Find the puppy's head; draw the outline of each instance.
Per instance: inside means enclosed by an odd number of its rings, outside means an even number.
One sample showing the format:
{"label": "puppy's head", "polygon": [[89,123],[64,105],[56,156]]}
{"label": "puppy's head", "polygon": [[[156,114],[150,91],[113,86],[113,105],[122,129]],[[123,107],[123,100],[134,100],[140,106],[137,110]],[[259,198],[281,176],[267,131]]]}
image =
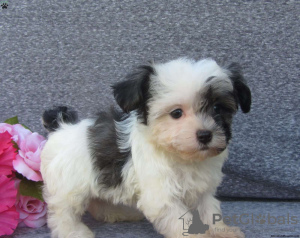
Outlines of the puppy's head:
{"label": "puppy's head", "polygon": [[244,113],[250,112],[251,102],[251,93],[243,78],[239,65],[234,63],[226,68],[221,68],[215,61],[207,59],[196,62],[185,59],[180,59],[163,64],[154,64],[140,67],[136,72],[128,76],[127,81],[122,82],[113,86],[115,99],[121,108],[127,113],[136,109],[140,124],[144,124],[148,138],[160,149],[177,155],[184,160],[201,160],[218,155],[226,149],[231,137],[231,127],[232,119],[239,106]]}

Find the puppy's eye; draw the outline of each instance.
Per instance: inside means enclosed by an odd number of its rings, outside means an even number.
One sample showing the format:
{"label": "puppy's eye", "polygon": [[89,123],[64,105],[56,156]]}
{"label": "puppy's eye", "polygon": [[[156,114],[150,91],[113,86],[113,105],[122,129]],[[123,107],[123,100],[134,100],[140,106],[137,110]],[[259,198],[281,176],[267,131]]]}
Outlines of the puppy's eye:
{"label": "puppy's eye", "polygon": [[222,109],[222,106],[219,104],[215,104],[213,109],[216,114],[220,114]]}
{"label": "puppy's eye", "polygon": [[215,104],[213,109],[215,114],[217,115],[222,114],[229,114],[234,113],[234,110],[221,104]]}
{"label": "puppy's eye", "polygon": [[179,119],[181,117],[183,113],[182,109],[177,109],[175,110],[170,113],[171,117],[175,119]]}

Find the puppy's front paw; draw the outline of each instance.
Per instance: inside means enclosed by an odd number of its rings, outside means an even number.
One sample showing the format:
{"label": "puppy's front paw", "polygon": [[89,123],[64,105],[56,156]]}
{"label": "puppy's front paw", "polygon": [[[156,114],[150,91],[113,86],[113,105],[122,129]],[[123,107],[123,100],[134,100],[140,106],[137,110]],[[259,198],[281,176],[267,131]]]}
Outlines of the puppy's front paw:
{"label": "puppy's front paw", "polygon": [[211,238],[213,237],[206,233],[204,234],[198,234],[194,235],[190,234],[189,233],[188,238]]}
{"label": "puppy's front paw", "polygon": [[95,238],[95,235],[94,234],[86,225],[82,224],[78,224],[78,228],[77,226],[76,229],[67,236],[67,238]]}

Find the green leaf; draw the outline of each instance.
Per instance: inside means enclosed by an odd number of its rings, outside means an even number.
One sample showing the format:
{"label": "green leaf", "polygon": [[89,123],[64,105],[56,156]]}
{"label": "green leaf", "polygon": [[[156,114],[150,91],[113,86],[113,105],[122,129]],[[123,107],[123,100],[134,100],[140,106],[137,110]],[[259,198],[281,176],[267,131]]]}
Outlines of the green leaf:
{"label": "green leaf", "polygon": [[28,127],[23,124],[21,124],[24,128],[30,130],[31,131]]}
{"label": "green leaf", "polygon": [[4,121],[4,123],[5,123],[12,125],[20,123],[19,122],[19,121],[17,116],[10,118]]}
{"label": "green leaf", "polygon": [[18,145],[15,141],[11,140],[12,144],[13,144],[13,148],[17,149],[15,151],[17,154],[19,150],[19,146]]}
{"label": "green leaf", "polygon": [[[11,125],[20,124],[17,116],[10,118],[4,121],[4,123],[10,124]],[[23,124],[21,124],[24,128],[30,130],[31,131],[28,127]]]}
{"label": "green leaf", "polygon": [[20,184],[19,189],[20,194],[24,196],[28,196],[36,198],[44,202],[44,200],[42,194],[42,188],[43,182],[39,181],[39,182],[32,181],[27,179],[25,177],[21,180]]}

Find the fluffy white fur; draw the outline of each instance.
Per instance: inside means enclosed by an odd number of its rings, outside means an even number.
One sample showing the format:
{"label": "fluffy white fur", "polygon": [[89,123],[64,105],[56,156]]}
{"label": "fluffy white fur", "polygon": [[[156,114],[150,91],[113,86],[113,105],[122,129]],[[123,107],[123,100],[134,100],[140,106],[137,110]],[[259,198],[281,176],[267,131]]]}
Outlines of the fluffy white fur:
{"label": "fluffy white fur", "polygon": [[[192,112],[192,106],[197,93],[204,87],[205,80],[212,75],[224,81],[227,86],[232,88],[227,72],[211,60],[207,60],[196,62],[181,59],[170,63],[155,66],[157,75],[152,78],[151,90],[155,96],[149,105],[149,126],[139,123],[135,110],[124,122],[115,123],[117,131],[120,135],[118,145],[120,150],[125,150],[131,147],[132,156],[122,170],[123,180],[120,186],[105,189],[98,180],[100,175],[94,168],[88,147],[87,130],[95,121],[91,119],[84,120],[75,125],[61,124],[59,129],[51,134],[42,152],[41,172],[45,182],[44,191],[44,196],[49,208],[48,219],[48,225],[51,229],[53,238],[91,238],[95,236],[81,221],[81,216],[89,208],[93,216],[98,219],[111,222],[127,220],[139,220],[145,216],[154,226],[156,230],[167,238],[178,238],[183,237],[182,221],[178,218],[191,209],[198,209],[202,222],[210,225],[210,230],[205,234],[192,235],[188,237],[244,237],[238,228],[216,233],[215,226],[228,228],[223,222],[212,224],[212,214],[216,213],[221,214],[220,204],[214,197],[215,192],[222,179],[221,168],[228,154],[227,148],[222,153],[212,156],[191,152],[194,155],[184,158],[184,153],[197,147],[193,138],[186,142],[181,138],[182,132],[175,133],[176,129],[176,122],[165,116],[179,105],[185,108],[186,121],[178,122],[191,131],[183,133],[187,135],[203,127],[216,127],[210,118],[196,117]],[[174,151],[174,142],[177,148],[181,146],[180,151]],[[172,130],[161,130],[168,125]],[[217,141],[211,143],[222,143]]]}

